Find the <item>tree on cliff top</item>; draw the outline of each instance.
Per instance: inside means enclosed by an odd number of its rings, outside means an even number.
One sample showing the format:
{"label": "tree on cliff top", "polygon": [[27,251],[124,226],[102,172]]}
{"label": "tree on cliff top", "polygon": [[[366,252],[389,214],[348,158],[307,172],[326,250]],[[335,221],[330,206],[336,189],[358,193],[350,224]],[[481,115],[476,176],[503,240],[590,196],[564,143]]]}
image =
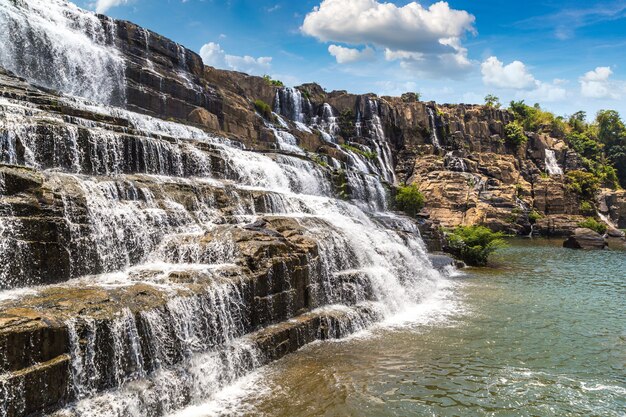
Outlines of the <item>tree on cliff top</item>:
{"label": "tree on cliff top", "polygon": [[498,109],[502,108],[501,107],[500,99],[496,96],[492,94],[488,94],[485,98],[485,105],[488,107],[492,107]]}

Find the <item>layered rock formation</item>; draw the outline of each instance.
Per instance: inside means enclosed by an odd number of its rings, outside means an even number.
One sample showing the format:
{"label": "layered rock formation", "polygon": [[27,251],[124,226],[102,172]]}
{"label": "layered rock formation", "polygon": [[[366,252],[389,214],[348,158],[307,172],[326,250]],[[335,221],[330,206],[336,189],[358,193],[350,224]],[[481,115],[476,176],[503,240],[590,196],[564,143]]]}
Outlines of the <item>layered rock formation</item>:
{"label": "layered rock formation", "polygon": [[[134,25],[85,12],[62,0],[0,1],[0,24],[9,29],[0,33],[4,52],[0,59],[0,179],[0,417],[59,412],[58,416],[114,413],[164,415],[203,399],[252,369],[295,350],[312,340],[341,337],[409,307],[436,291],[442,278],[428,258],[418,226],[437,248],[440,226],[483,223],[500,230],[530,233],[530,212],[541,212],[533,228],[542,233],[569,233],[580,221],[578,198],[570,193],[558,171],[578,168],[577,156],[551,137],[534,135],[524,149],[512,149],[504,142],[504,126],[513,119],[508,112],[477,106],[454,106],[417,102],[414,97],[393,98],[325,91],[315,83],[286,89],[259,77],[204,67],[198,55],[169,40]],[[427,197],[427,206],[417,222],[392,211],[394,184],[415,182]],[[601,210],[620,225],[624,219],[624,193],[606,191]]]}

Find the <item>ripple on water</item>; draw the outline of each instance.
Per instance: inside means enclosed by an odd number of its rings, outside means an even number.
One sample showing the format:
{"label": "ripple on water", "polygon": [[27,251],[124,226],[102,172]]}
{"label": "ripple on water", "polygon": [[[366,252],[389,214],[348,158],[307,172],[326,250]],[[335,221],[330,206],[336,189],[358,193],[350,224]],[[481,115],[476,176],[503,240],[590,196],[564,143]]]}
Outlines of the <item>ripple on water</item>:
{"label": "ripple on water", "polygon": [[470,270],[465,277],[453,278],[451,286],[439,292],[440,299],[413,312],[414,320],[400,319],[369,331],[365,337],[354,337],[339,343],[317,343],[264,368],[251,380],[241,386],[240,396],[233,401],[241,406],[230,407],[227,413],[207,414],[200,410],[193,416],[230,415],[286,417],[318,415],[335,416],[477,415],[482,416],[558,416],[569,415],[624,416],[626,409],[626,310],[624,306],[626,291],[626,254],[622,252],[580,252],[565,250],[550,241],[517,242],[495,258],[499,268],[491,270]]}

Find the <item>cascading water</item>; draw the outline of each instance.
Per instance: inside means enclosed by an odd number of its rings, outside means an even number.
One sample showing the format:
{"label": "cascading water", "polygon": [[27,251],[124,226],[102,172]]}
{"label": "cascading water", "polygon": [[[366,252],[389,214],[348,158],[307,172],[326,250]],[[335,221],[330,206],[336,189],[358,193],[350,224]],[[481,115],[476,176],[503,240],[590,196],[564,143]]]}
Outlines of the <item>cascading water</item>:
{"label": "cascading water", "polygon": [[311,106],[308,98],[304,97],[301,91],[293,87],[286,87],[278,90],[277,89],[275,101],[275,112],[292,120],[300,127],[306,128],[305,124],[307,121],[307,113]]}
{"label": "cascading water", "polygon": [[555,151],[550,149],[546,149],[545,154],[545,160],[546,170],[549,175],[563,175],[563,170],[558,164]]}
{"label": "cascading water", "polygon": [[119,105],[123,104],[125,98],[124,59],[114,47],[117,29],[113,21],[82,10],[65,0],[0,0],[0,45],[0,65],[35,84],[50,88],[72,95],[87,97],[101,103]]}
{"label": "cascading water", "polygon": [[336,139],[335,137],[339,131],[338,117],[335,115],[334,110],[330,104],[324,103],[322,106],[322,112],[321,116],[316,116],[312,122],[312,127],[316,128],[321,132],[322,136],[327,142],[336,143]]}
{"label": "cascading water", "polygon": [[383,177],[389,182],[393,184],[396,182],[395,171],[393,168],[393,160],[389,144],[385,136],[384,129],[381,122],[379,102],[368,98],[368,110],[371,114],[371,118],[368,122],[368,125],[372,141],[374,145],[377,161],[382,171]]}
{"label": "cascading water", "polygon": [[464,159],[456,155],[454,151],[451,151],[446,153],[444,160],[444,165],[445,163],[446,168],[452,171],[463,172],[467,172],[468,170],[467,165]]}
{"label": "cascading water", "polygon": [[[113,86],[107,94],[90,96],[100,103],[87,102],[78,98],[61,98],[64,106],[95,114],[91,119],[60,114],[0,97],[0,161],[40,176],[58,237],[51,242],[59,246],[64,265],[50,282],[44,265],[39,265],[21,216],[11,210],[13,201],[0,181],[0,298],[15,303],[34,294],[66,292],[96,297],[107,293],[101,305],[113,304],[111,313],[91,302],[65,320],[70,349],[71,403],[62,415],[91,416],[165,415],[189,404],[200,403],[266,360],[248,334],[276,322],[303,314],[294,306],[296,290],[290,286],[301,277],[287,263],[272,268],[265,285],[271,288],[283,286],[284,300],[273,293],[265,296],[268,306],[284,304],[281,317],[270,315],[267,323],[256,323],[249,299],[264,298],[256,296],[237,245],[247,240],[232,237],[236,231],[255,230],[283,246],[285,238],[254,224],[261,219],[277,217],[296,222],[301,231],[294,232],[294,239],[310,239],[317,247],[296,265],[307,271],[308,314],[318,314],[327,325],[327,337],[340,337],[413,306],[435,289],[441,277],[432,267],[413,221],[387,213],[395,227],[380,219],[387,207],[387,193],[378,175],[392,183],[391,156],[375,100],[368,104],[373,117],[364,119],[376,149],[378,166],[355,153],[343,177],[351,202],[333,197],[338,186],[332,170],[301,155],[263,154],[245,150],[233,142],[184,125],[164,121],[104,104],[117,103],[124,83],[123,72],[98,72],[110,63],[123,63],[108,31],[107,22],[61,1],[52,1],[50,16],[43,14],[38,2],[0,2],[0,19],[17,27],[10,36],[44,39],[48,49],[30,48],[35,56],[15,66],[25,74],[54,50],[58,73],[32,73],[30,79],[78,96],[91,94],[84,73],[97,74]],[[277,112],[305,124],[309,103],[297,89],[283,89],[277,98]],[[0,370],[0,394],[21,409],[27,409],[23,389]],[[330,136],[338,127],[330,105],[323,115]],[[97,59],[83,60],[85,43]],[[59,33],[78,39],[76,45],[67,45]],[[15,58],[3,50],[2,66]],[[12,413],[0,405],[0,417]],[[22,292],[2,291],[27,286]],[[284,143],[297,148],[291,139],[284,138]],[[187,60],[179,51],[179,62]]]}

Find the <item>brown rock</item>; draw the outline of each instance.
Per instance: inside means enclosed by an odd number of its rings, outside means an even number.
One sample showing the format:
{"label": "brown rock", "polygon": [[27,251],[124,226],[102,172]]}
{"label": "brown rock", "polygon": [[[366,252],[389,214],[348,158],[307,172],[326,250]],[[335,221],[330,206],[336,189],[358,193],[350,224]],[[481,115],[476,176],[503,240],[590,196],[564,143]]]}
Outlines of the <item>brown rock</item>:
{"label": "brown rock", "polygon": [[205,127],[215,131],[220,131],[220,126],[218,117],[214,114],[203,108],[196,108],[191,112],[187,118],[191,123],[197,124]]}
{"label": "brown rock", "polygon": [[598,249],[600,250],[608,248],[608,244],[604,237],[598,233],[590,229],[584,228],[577,228],[572,236],[571,236],[564,242],[563,247],[573,249]]}

